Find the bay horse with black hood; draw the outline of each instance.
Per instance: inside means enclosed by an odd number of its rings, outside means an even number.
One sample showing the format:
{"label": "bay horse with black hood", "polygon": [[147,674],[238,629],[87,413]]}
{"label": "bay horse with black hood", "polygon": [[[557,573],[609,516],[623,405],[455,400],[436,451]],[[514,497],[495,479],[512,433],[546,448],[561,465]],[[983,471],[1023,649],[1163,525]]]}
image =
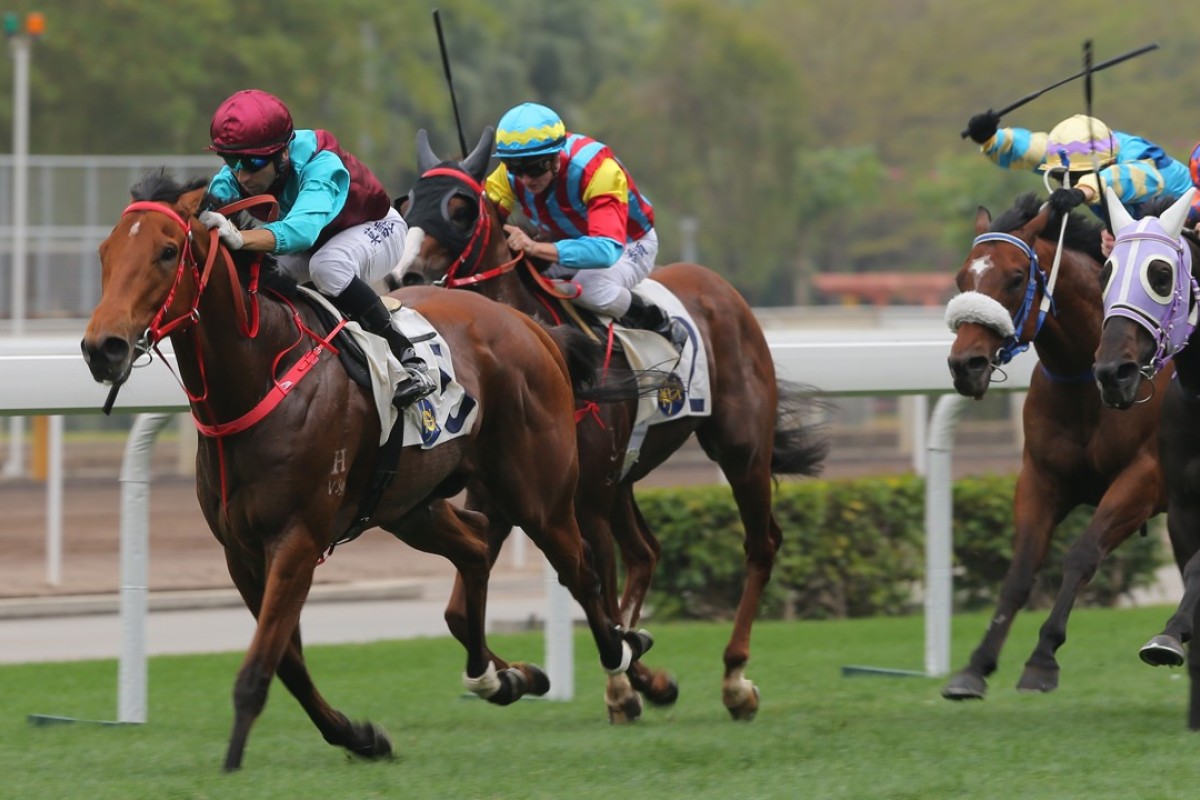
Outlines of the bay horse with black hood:
{"label": "bay horse with black hood", "polygon": [[[745,580],[723,661],[722,700],[733,720],[752,720],[759,706],[759,691],[745,673],[750,656],[750,631],[784,536],[771,510],[773,476],[818,474],[829,444],[808,417],[815,405],[809,392],[777,380],[771,352],[753,312],[734,287],[711,270],[697,264],[675,263],[655,270],[649,278],[669,289],[690,315],[689,334],[703,344],[711,386],[708,416],[682,416],[649,426],[640,444],[632,444],[636,403],[608,404],[582,420],[578,432],[581,475],[575,503],[582,530],[596,555],[608,614],[618,614],[628,628],[637,625],[661,548],[637,506],[632,487],[676,451],[693,434],[727,479],[744,525]],[[508,249],[497,207],[482,190],[495,132],[489,126],[466,159],[446,162],[434,153],[423,130],[417,138],[419,177],[403,210],[410,229],[404,256],[392,275],[403,286],[434,284],[471,289],[549,323],[558,321],[561,297],[530,261]],[[674,702],[678,692],[673,677],[638,662],[628,673],[610,678],[606,701],[611,721],[636,720],[642,706],[620,702],[627,679],[640,694],[655,705]],[[467,507],[485,510],[491,523],[492,559],[515,521],[495,509],[495,497],[469,491]],[[462,595],[457,592],[446,614],[452,630],[461,631]],[[614,540],[625,568],[624,592],[618,596]],[[611,365],[628,369],[624,354],[614,348]]]}

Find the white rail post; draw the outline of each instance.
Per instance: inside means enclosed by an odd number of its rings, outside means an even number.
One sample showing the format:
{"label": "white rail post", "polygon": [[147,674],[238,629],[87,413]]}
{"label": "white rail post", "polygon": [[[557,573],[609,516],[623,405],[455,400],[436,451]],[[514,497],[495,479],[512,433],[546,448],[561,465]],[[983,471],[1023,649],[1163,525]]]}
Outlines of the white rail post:
{"label": "white rail post", "polygon": [[548,700],[567,701],[574,699],[574,668],[572,612],[574,601],[567,589],[559,583],[557,572],[547,559],[545,564],[546,618],[544,636],[547,673],[551,684],[550,690],[545,696]]}
{"label": "white rail post", "polygon": [[955,428],[967,402],[967,397],[956,394],[941,396],[935,406],[929,426],[926,468],[925,517],[926,539],[925,638],[925,672],[928,677],[941,677],[950,673],[950,631],[952,604],[952,565],[953,561],[952,512],[953,479],[951,457]]}
{"label": "white rail post", "polygon": [[122,640],[119,662],[118,693],[118,721],[124,723],[145,723],[147,719],[147,664],[145,642],[146,619],[148,607],[149,485],[151,469],[151,455],[156,436],[172,415],[165,413],[138,414],[129,435],[121,471],[121,529],[120,533],[121,577],[120,612]]}

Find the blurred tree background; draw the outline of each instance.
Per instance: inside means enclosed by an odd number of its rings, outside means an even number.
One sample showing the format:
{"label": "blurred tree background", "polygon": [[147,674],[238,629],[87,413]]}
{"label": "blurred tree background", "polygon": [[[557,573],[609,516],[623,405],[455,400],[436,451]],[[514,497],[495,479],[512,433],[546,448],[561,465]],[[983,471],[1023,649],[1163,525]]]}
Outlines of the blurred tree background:
{"label": "blurred tree background", "polygon": [[[663,263],[680,258],[686,247],[685,224],[695,225],[695,256],[731,279],[754,305],[788,305],[807,297],[807,277],[815,272],[954,271],[970,244],[975,206],[1002,211],[1020,191],[1042,188],[1036,175],[995,169],[958,135],[972,114],[1004,105],[1081,69],[1081,42],[1092,38],[1098,62],[1156,40],[1162,48],[1094,77],[1094,113],[1112,127],[1145,136],[1185,161],[1200,131],[1194,114],[1200,79],[1181,3],[1131,4],[1105,0],[1012,0],[1002,4],[941,0],[570,0],[444,0],[440,6],[468,146],[510,106],[527,99],[551,105],[573,129],[610,143],[657,207]],[[289,103],[299,126],[329,128],[380,175],[393,195],[403,194],[415,177],[415,133],[423,126],[442,155],[457,156],[458,142],[429,3],[410,0],[177,0],[165,5],[136,0],[11,0],[6,12],[42,11],[48,25],[32,56],[31,147],[33,154],[196,154],[204,151],[211,112],[231,92],[252,86],[275,92]],[[1010,115],[1006,123],[1044,130],[1084,107],[1082,80],[1050,92]],[[11,151],[12,63],[0,63],[0,150]]]}

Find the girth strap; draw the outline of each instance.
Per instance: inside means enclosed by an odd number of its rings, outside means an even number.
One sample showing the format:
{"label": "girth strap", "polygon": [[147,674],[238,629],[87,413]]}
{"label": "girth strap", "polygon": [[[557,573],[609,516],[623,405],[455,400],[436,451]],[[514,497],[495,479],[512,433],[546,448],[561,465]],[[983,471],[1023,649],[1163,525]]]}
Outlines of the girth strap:
{"label": "girth strap", "polygon": [[392,433],[380,449],[376,468],[369,487],[361,499],[356,517],[341,537],[334,541],[318,562],[322,563],[331,555],[337,546],[350,542],[358,538],[366,528],[385,491],[393,482],[403,446],[404,413],[399,413],[393,426]]}

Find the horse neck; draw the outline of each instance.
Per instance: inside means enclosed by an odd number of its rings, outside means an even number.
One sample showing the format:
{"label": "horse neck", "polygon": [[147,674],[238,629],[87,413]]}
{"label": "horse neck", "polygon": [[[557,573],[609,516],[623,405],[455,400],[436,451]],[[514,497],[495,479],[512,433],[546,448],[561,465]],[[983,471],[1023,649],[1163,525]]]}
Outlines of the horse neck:
{"label": "horse neck", "polygon": [[[1081,254],[1065,249],[1059,268],[1053,295],[1053,305],[1046,315],[1044,324],[1034,342],[1034,347],[1045,368],[1053,374],[1067,376],[1078,375],[1091,369],[1095,351],[1099,344],[1103,319],[1103,305],[1100,285],[1091,260]],[[1056,245],[1039,239],[1037,246],[1038,256],[1048,277],[1054,261]],[[1036,306],[1030,313],[1035,316],[1039,311]]]}
{"label": "horse neck", "polygon": [[[265,382],[269,380],[274,356],[288,346],[281,305],[259,295],[260,322],[257,336],[252,339],[246,336],[237,310],[239,296],[248,314],[251,309],[251,297],[237,278],[236,270],[231,270],[220,253],[197,305],[198,321],[173,332],[170,337],[177,358],[180,375],[190,393],[196,395],[207,394],[206,405],[220,421],[242,414],[260,399]],[[202,263],[206,254],[198,255]]]}
{"label": "horse neck", "polygon": [[[527,268],[525,262],[521,260],[512,270],[475,285],[480,293],[491,299],[517,309],[531,316],[538,317],[544,314],[544,309],[529,284],[521,275],[521,271]],[[487,247],[480,270],[487,271],[511,260],[514,256],[509,249],[497,208],[489,197],[485,202],[486,211],[491,217],[491,229],[493,233]]]}
{"label": "horse neck", "polygon": [[[1200,325],[1192,333],[1183,349],[1174,356],[1177,379],[1185,392],[1192,397],[1200,397]],[[1192,277],[1200,282],[1200,247],[1189,237],[1184,237],[1184,242],[1191,252]],[[1200,297],[1192,296],[1191,303],[1200,303]]]}

